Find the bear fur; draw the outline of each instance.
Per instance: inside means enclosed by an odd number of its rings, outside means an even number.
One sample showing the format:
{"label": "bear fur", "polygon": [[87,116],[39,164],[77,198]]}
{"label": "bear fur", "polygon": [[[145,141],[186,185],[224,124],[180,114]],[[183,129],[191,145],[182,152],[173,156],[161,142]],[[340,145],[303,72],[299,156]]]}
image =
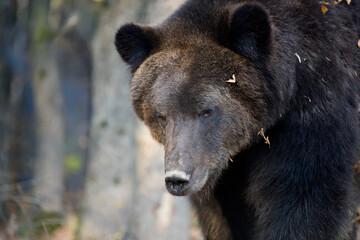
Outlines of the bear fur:
{"label": "bear fur", "polygon": [[267,0],[259,1],[221,0],[189,0],[162,23],[152,27],[130,23],[120,27],[115,38],[115,45],[123,60],[128,63],[133,74],[131,85],[132,105],[138,117],[146,123],[155,139],[165,146],[165,180],[168,191],[177,196],[189,195],[192,203],[198,213],[199,221],[206,239],[301,240],[346,240],[355,238],[353,222],[355,213],[358,188],[355,178],[354,166],[358,159],[360,150],[359,95],[360,49],[356,46],[360,35],[360,4],[356,1],[324,5],[329,10],[324,14],[321,1],[301,0]]}

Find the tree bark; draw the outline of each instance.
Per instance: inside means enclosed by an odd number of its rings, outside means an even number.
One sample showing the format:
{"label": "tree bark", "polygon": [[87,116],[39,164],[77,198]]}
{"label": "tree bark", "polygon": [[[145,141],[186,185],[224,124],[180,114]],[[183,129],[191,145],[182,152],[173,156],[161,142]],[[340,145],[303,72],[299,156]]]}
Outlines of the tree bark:
{"label": "tree bark", "polygon": [[126,22],[151,23],[158,22],[178,6],[183,1],[135,1],[123,0],[102,15],[93,44],[94,60],[93,94],[93,115],[91,131],[91,143],[90,164],[85,195],[81,232],[81,239],[161,239],[189,239],[190,220],[188,203],[185,198],[175,198],[167,193],[164,184],[163,148],[153,140],[145,126],[137,121],[130,104],[129,88],[130,76],[127,66],[121,61],[113,43],[115,34],[118,28]]}
{"label": "tree bark", "polygon": [[62,115],[62,105],[60,84],[56,66],[53,45],[53,38],[50,27],[47,23],[48,15],[48,6],[49,2],[46,0],[33,0],[30,6],[32,30],[31,60],[33,72],[33,84],[36,110],[37,142],[36,164],[34,182],[34,192],[36,199],[40,201],[42,209],[46,211],[51,211],[62,212],[63,208],[62,200],[63,188],[63,133],[64,129]]}
{"label": "tree bark", "polygon": [[62,212],[63,208],[62,204],[63,184],[63,123],[62,118],[61,95],[59,85],[59,80],[56,71],[53,54],[49,49],[38,49],[36,56],[33,60],[34,66],[33,83],[36,106],[37,134],[37,156],[34,185],[34,191],[35,197],[41,202],[42,210],[51,211]]}

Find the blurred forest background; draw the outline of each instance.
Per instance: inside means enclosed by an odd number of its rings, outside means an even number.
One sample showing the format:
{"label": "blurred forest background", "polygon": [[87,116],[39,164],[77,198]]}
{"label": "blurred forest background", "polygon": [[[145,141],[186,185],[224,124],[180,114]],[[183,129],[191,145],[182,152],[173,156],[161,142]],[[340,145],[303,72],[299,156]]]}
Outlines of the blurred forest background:
{"label": "blurred forest background", "polygon": [[129,71],[116,52],[113,42],[115,33],[119,26],[127,22],[150,24],[158,23],[173,11],[183,0],[0,0],[0,7],[0,239],[18,240],[27,239],[87,239],[118,239],[122,240],[139,239],[201,239],[201,235],[192,221],[189,204],[185,198],[175,198],[169,195],[164,187],[163,164],[163,149],[151,138],[147,129],[136,118],[130,106],[129,91]]}

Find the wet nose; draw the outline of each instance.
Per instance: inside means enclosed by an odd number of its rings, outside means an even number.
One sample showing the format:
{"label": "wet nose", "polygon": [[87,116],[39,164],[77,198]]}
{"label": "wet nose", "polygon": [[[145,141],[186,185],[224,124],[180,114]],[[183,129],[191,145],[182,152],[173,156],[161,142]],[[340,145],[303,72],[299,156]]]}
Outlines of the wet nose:
{"label": "wet nose", "polygon": [[167,189],[170,193],[174,195],[181,196],[186,195],[187,192],[190,179],[190,174],[188,174],[184,172],[175,170],[176,171],[172,171],[166,172],[166,175],[165,180]]}

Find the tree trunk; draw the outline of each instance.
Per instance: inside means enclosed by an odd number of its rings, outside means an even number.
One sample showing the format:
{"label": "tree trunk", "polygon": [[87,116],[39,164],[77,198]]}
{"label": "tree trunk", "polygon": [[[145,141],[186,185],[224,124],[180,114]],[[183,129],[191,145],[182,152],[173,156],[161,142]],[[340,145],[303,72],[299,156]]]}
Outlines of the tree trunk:
{"label": "tree trunk", "polygon": [[31,60],[33,72],[33,83],[36,109],[37,133],[37,154],[36,161],[34,193],[36,198],[40,201],[43,210],[50,211],[62,212],[63,208],[62,204],[63,184],[63,133],[64,129],[63,125],[60,84],[55,61],[53,45],[53,36],[50,28],[47,23],[48,15],[48,6],[49,2],[46,0],[33,0],[30,6],[31,15],[30,17],[33,31],[32,33]]}
{"label": "tree trunk", "polygon": [[63,176],[63,127],[61,101],[61,95],[59,81],[56,71],[53,54],[50,49],[38,49],[36,56],[33,60],[34,66],[33,82],[36,107],[37,133],[37,159],[36,163],[34,192],[35,196],[41,203],[42,208],[47,211],[51,211],[62,212]]}
{"label": "tree trunk", "polygon": [[103,12],[93,44],[94,62],[93,93],[93,115],[91,131],[91,143],[90,164],[85,195],[81,232],[81,239],[160,239],[189,239],[190,220],[188,203],[185,198],[175,198],[167,193],[164,184],[163,148],[153,140],[145,126],[137,121],[130,104],[129,88],[130,75],[128,70],[116,51],[113,43],[115,34],[119,26],[127,22],[153,23],[166,16],[178,6],[182,1],[131,1],[123,0],[106,12]]}

